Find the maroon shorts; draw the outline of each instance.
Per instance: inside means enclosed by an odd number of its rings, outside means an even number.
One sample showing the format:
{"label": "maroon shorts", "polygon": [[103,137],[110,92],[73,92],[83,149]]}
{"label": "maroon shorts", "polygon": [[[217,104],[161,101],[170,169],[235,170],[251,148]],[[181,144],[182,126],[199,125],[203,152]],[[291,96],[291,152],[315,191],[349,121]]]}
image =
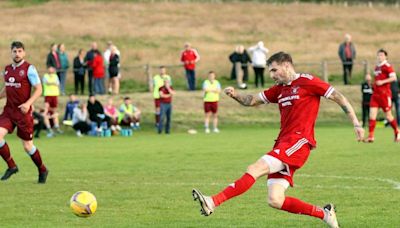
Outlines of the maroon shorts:
{"label": "maroon shorts", "polygon": [[161,101],[160,103],[161,99],[159,97],[158,99],[154,99],[154,103],[156,108],[159,108],[160,106]]}
{"label": "maroon shorts", "polygon": [[48,103],[50,108],[57,108],[58,106],[58,97],[56,96],[45,96],[45,103]]}
{"label": "maroon shorts", "polygon": [[207,113],[211,112],[215,114],[216,112],[217,114],[218,108],[218,102],[204,102],[204,112]]}
{"label": "maroon shorts", "polygon": [[292,188],[294,183],[293,180],[293,176],[296,170],[302,167],[307,160],[310,153],[311,146],[305,138],[300,138],[302,139],[290,140],[279,143],[274,146],[273,150],[267,153],[267,154],[276,158],[283,162],[285,169],[279,172],[268,175],[268,179],[278,178],[282,178],[287,180]]}
{"label": "maroon shorts", "polygon": [[385,94],[373,94],[371,97],[370,103],[370,107],[380,108],[385,112],[387,112],[391,110],[392,103],[391,98],[392,97]]}
{"label": "maroon shorts", "polygon": [[7,133],[12,133],[15,127],[17,127],[17,136],[22,139],[26,141],[32,140],[33,130],[34,132],[34,127],[33,118],[31,112],[27,114],[22,114],[20,110],[18,110],[18,115],[12,114],[14,115],[11,115],[4,111],[0,116],[0,127],[4,128],[9,132]]}

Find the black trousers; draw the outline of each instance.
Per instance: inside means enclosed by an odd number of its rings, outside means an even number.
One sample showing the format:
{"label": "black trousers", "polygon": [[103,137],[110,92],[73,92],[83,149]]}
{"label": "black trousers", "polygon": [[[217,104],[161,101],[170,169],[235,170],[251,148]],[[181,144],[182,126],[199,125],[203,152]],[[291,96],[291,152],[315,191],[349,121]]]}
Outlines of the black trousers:
{"label": "black trousers", "polygon": [[257,88],[259,84],[262,87],[264,87],[264,69],[266,68],[258,67],[253,67],[255,74],[255,85]]}
{"label": "black trousers", "polygon": [[368,121],[369,123],[369,116],[370,108],[369,103],[365,104],[363,102],[362,107],[362,127],[365,127],[367,123]]}
{"label": "black trousers", "polygon": [[80,90],[81,95],[85,94],[84,93],[84,87],[85,83],[84,79],[84,75],[79,74],[75,73],[74,78],[74,86],[75,84],[74,90],[75,88],[75,94],[78,94],[79,88]]}
{"label": "black trousers", "polygon": [[107,124],[107,128],[110,128],[111,124],[111,120],[109,116],[105,115],[105,117],[103,118],[101,118],[97,116],[94,118],[90,118],[90,120],[96,123],[98,128],[100,128],[101,127],[103,122],[106,122]]}
{"label": "black trousers", "polygon": [[351,59],[347,60],[345,61],[347,62],[343,62],[343,80],[345,85],[348,85],[350,81],[352,73],[352,71],[353,63]]}
{"label": "black trousers", "polygon": [[88,70],[88,89],[89,95],[92,94],[94,94],[93,87],[93,82],[94,84],[93,77],[93,72],[92,70]]}
{"label": "black trousers", "polygon": [[85,134],[91,130],[91,127],[87,122],[81,121],[73,125],[73,127],[77,132],[78,130],[81,131],[81,133]]}

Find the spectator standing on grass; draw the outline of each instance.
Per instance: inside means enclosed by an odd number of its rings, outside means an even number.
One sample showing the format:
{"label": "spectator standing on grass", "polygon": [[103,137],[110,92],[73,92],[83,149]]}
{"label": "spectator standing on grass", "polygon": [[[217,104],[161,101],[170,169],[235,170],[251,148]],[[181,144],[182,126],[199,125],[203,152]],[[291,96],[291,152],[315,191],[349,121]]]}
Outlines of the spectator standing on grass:
{"label": "spectator standing on grass", "polygon": [[164,80],[169,80],[171,83],[172,85],[171,76],[167,74],[166,68],[165,66],[161,66],[159,67],[160,73],[154,76],[153,79],[152,88],[155,108],[155,124],[157,128],[158,126],[158,125],[160,117],[160,94],[159,90],[164,84]]}
{"label": "spectator standing on grass", "polygon": [[204,99],[203,97],[204,105],[205,119],[204,123],[205,129],[205,133],[210,133],[209,124],[211,116],[213,120],[213,132],[215,133],[219,133],[218,124],[218,114],[217,116],[218,107],[219,95],[221,91],[221,86],[218,80],[216,80],[216,76],[215,72],[211,71],[210,70],[208,77],[208,79],[203,82]]}
{"label": "spectator standing on grass", "polygon": [[[237,80],[239,89],[240,88],[247,88],[246,83],[248,80],[248,63],[251,63],[251,59],[247,52],[243,46],[244,45],[238,45],[235,50],[229,57],[230,60],[233,65],[232,67],[231,76],[231,80]],[[240,79],[237,78],[237,75],[241,75],[244,76]]]}
{"label": "spectator standing on grass", "polygon": [[[112,94],[113,90],[112,78],[111,78],[109,73],[110,59],[113,50],[115,47],[114,54],[118,55],[118,80],[120,77],[119,66],[120,52],[116,46],[114,45],[112,41],[108,41],[107,44],[107,48],[105,52],[103,53],[104,63],[106,70],[106,77],[108,80],[107,89],[108,87],[108,92]],[[119,80],[118,81],[119,83]]]}
{"label": "spectator standing on grass", "polygon": [[73,114],[73,110],[79,105],[79,101],[74,94],[71,94],[70,93],[68,102],[66,103],[65,112],[63,120],[72,120]]}
{"label": "spectator standing on grass", "polygon": [[59,87],[60,83],[54,67],[48,67],[48,73],[45,73],[42,79],[43,87],[43,92],[45,103],[45,112],[44,110],[45,125],[47,129],[47,136],[50,137],[54,136],[52,128],[49,119],[52,119],[52,123],[57,133],[62,133],[59,127],[58,112],[58,97],[60,94],[60,89]]}
{"label": "spectator standing on grass", "polygon": [[56,72],[59,78],[59,72],[61,68],[61,64],[58,52],[57,51],[57,44],[54,43],[50,45],[50,51],[47,56],[46,65],[47,69],[50,67],[52,67],[56,69]]}
{"label": "spectator standing on grass", "polygon": [[87,68],[88,74],[88,90],[89,94],[93,94],[93,68],[92,63],[94,59],[95,55],[95,50],[96,52],[98,48],[96,42],[92,42],[91,47],[91,49],[86,53],[85,60]]}
{"label": "spectator standing on grass", "polygon": [[345,42],[341,43],[339,47],[338,54],[342,63],[343,67],[343,80],[345,85],[349,84],[351,79],[352,73],[353,62],[356,57],[356,50],[354,45],[352,42],[352,38],[350,34],[346,34],[345,37]]}
{"label": "spectator standing on grass", "polygon": [[111,128],[112,131],[119,130],[120,130],[120,126],[118,124],[118,114],[119,114],[117,109],[113,103],[113,99],[111,96],[109,99],[108,97],[107,103],[104,107],[104,111],[106,115],[110,118]]}
{"label": "spectator standing on grass", "polygon": [[89,98],[87,106],[87,109],[89,114],[89,118],[92,122],[96,123],[96,129],[97,133],[101,133],[103,129],[102,124],[105,123],[107,124],[107,128],[109,128],[111,124],[110,123],[111,120],[110,119],[106,114],[105,116],[103,105],[96,99],[94,95],[90,95]]}
{"label": "spectator standing on grass", "polygon": [[264,47],[264,42],[260,41],[256,44],[258,45],[253,46],[248,49],[252,57],[251,59],[253,67],[255,74],[255,85],[258,89],[260,87],[263,88],[264,86],[264,71],[266,66],[267,54],[269,51],[268,49]]}
{"label": "spectator standing on grass", "polygon": [[91,127],[89,123],[90,122],[89,119],[86,103],[81,103],[76,107],[74,108],[73,113],[72,121],[72,125],[75,131],[77,136],[81,138],[82,134],[87,134],[91,129]]}
{"label": "spectator standing on grass", "polygon": [[109,79],[109,85],[111,89],[111,91],[109,90],[113,95],[118,95],[119,93],[120,81],[119,83],[120,67],[120,59],[119,52],[116,46],[113,45],[111,48],[111,53],[109,59],[109,65],[107,71],[108,71]]}
{"label": "spectator standing on grass", "polygon": [[94,57],[92,63],[91,61],[91,66],[93,70],[94,86],[94,94],[101,94],[99,95],[105,94],[104,83],[105,72],[103,60],[101,53],[97,50],[94,53]]}
{"label": "spectator standing on grass", "polygon": [[81,48],[78,52],[78,54],[74,59],[73,63],[74,73],[74,88],[75,94],[78,94],[79,89],[82,96],[84,94],[85,78],[86,64],[84,59],[85,55],[85,51],[82,49]]}
{"label": "spectator standing on grass", "polygon": [[365,127],[369,118],[370,100],[373,92],[372,87],[372,79],[370,74],[368,73],[365,77],[365,81],[361,84],[362,100],[362,127]]}
{"label": "spectator standing on grass", "polygon": [[67,71],[69,67],[69,62],[67,53],[65,51],[65,45],[62,43],[58,45],[58,54],[60,62],[59,76],[60,86],[60,91],[61,95],[65,95],[65,87],[67,75]]}
{"label": "spectator standing on grass", "polygon": [[170,84],[170,82],[168,79],[164,79],[164,85],[159,89],[160,95],[160,120],[158,126],[158,134],[162,133],[164,123],[164,119],[166,119],[165,122],[165,132],[166,134],[170,134],[171,121],[172,111],[172,98],[175,93],[175,92]]}
{"label": "spectator standing on grass", "polygon": [[119,110],[118,123],[122,126],[128,126],[135,129],[139,129],[140,127],[140,121],[141,113],[140,109],[133,105],[131,100],[129,97],[125,97],[123,103],[120,105]]}
{"label": "spectator standing on grass", "polygon": [[196,63],[200,60],[200,56],[197,51],[197,50],[191,47],[191,44],[187,42],[184,46],[184,49],[181,54],[181,61],[184,65],[185,71],[185,75],[187,80],[188,88],[189,91],[194,91],[196,88],[196,76],[195,71]]}

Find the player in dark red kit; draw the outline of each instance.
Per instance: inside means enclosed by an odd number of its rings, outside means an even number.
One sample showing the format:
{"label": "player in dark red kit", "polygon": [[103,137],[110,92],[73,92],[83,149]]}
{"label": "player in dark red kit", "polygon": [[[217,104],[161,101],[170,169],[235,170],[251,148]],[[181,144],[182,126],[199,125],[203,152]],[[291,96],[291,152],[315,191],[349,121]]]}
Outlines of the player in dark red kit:
{"label": "player in dark red kit", "polygon": [[[24,149],[30,156],[32,160],[38,168],[39,174],[38,183],[45,183],[48,175],[48,171],[42,161],[39,150],[35,147],[32,140],[33,132],[33,128],[32,105],[37,98],[41,96],[42,88],[38,73],[34,66],[24,60],[25,55],[25,51],[23,43],[15,40],[11,45],[11,52],[13,63],[5,67],[4,76],[5,87],[0,92],[0,99],[6,97],[7,99],[3,112],[0,116],[0,156],[6,161],[8,168],[1,178],[3,182],[19,171],[12,157],[8,146],[4,139],[8,133],[12,133],[16,126],[17,129],[17,135],[22,141]],[[34,89],[32,96],[31,94],[32,86]]]}
{"label": "player in dark red kit", "polygon": [[255,106],[263,104],[278,103],[281,116],[281,130],[272,150],[248,167],[247,171],[242,177],[214,196],[205,196],[198,189],[193,189],[192,194],[195,200],[199,200],[202,214],[207,216],[214,212],[215,208],[224,202],[247,191],[255,182],[260,177],[268,175],[268,204],[274,208],[297,214],[302,214],[319,218],[324,221],[331,227],[338,227],[334,205],[330,204],[320,207],[304,202],[296,198],[285,196],[285,192],[289,185],[293,187],[293,176],[296,170],[302,167],[308,158],[311,149],[316,148],[316,142],[314,136],[314,127],[320,105],[320,97],[324,97],[337,103],[349,117],[353,125],[358,141],[362,140],[364,132],[358,120],[352,107],[344,96],[327,83],[312,75],[295,73],[291,56],[283,51],[271,56],[267,62],[271,78],[275,81],[276,85],[256,95],[243,95],[236,92],[232,86],[225,89],[226,94],[245,106]]}
{"label": "player in dark red kit", "polygon": [[393,68],[387,61],[387,52],[381,48],[377,53],[378,64],[375,68],[374,73],[375,74],[373,86],[373,93],[371,97],[370,104],[369,134],[367,139],[363,140],[370,143],[374,142],[374,132],[376,124],[376,119],[379,107],[383,110],[386,118],[389,122],[394,131],[394,142],[400,142],[400,136],[399,131],[396,120],[393,116],[391,110],[392,104],[392,100],[391,83],[397,80],[396,74]]}

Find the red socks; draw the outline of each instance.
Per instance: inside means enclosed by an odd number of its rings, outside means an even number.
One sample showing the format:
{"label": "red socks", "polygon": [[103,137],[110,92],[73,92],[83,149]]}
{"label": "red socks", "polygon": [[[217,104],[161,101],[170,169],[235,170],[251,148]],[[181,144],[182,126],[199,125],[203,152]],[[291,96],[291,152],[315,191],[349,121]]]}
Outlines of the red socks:
{"label": "red socks", "polygon": [[239,195],[245,192],[252,187],[256,180],[250,174],[246,173],[243,176],[234,183],[230,185],[221,192],[216,195],[212,196],[215,206],[218,206],[225,201],[229,199]]}
{"label": "red socks", "polygon": [[298,199],[290,197],[286,197],[281,209],[282,210],[292,213],[297,214],[302,214],[311,216],[316,217],[322,219],[324,218],[324,212],[322,208],[306,203]]}
{"label": "red socks", "polygon": [[374,137],[374,131],[376,124],[376,120],[374,120],[370,119],[369,122],[369,137],[372,138]]}
{"label": "red socks", "polygon": [[397,119],[393,119],[390,123],[390,124],[393,129],[395,134],[398,134],[398,127],[397,129],[398,126],[396,120]]}
{"label": "red socks", "polygon": [[33,161],[38,168],[39,172],[42,173],[46,171],[47,170],[42,161],[39,150],[37,148],[36,150],[31,156],[32,161]]}
{"label": "red socks", "polygon": [[11,156],[9,148],[7,143],[5,143],[0,149],[0,155],[6,162],[8,166],[8,168],[12,168],[16,167],[16,165],[12,157]]}

